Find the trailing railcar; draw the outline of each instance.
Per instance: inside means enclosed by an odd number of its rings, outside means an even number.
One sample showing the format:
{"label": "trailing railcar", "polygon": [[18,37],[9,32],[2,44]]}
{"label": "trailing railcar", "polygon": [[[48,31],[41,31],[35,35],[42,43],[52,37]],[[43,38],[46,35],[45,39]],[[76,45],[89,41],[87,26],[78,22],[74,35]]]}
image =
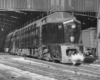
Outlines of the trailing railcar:
{"label": "trailing railcar", "polygon": [[91,28],[93,27],[89,28],[85,30],[82,31],[82,40],[84,48],[84,50],[85,60],[83,61],[88,62],[86,61],[91,62],[95,62],[93,61],[97,60],[96,48],[97,46],[96,47],[97,42],[96,37],[96,28]]}
{"label": "trailing railcar", "polygon": [[11,53],[15,53],[19,55],[30,56],[36,57],[36,58],[48,60],[55,61],[55,60],[59,61],[63,63],[74,63],[72,64],[81,63],[84,59],[84,57],[82,53],[83,51],[83,47],[81,43],[80,32],[81,34],[81,23],[73,16],[72,15],[65,12],[55,12],[39,20],[32,22],[24,27],[18,30],[16,30],[10,40],[9,42],[9,34],[8,34],[6,43],[13,44],[9,46],[5,46],[5,47],[7,50],[8,48]]}

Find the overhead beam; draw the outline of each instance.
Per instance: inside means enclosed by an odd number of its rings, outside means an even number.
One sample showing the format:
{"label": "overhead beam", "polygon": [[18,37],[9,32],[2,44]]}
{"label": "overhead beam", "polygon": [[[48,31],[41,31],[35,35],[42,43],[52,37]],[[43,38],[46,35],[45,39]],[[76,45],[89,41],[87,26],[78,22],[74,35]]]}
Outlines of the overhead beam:
{"label": "overhead beam", "polygon": [[8,24],[10,23],[0,22],[0,25],[7,25],[14,26],[16,25]]}
{"label": "overhead beam", "polygon": [[74,10],[79,11],[84,11],[82,12],[87,11],[91,12],[89,11],[98,12],[98,3],[100,3],[100,0],[0,0],[0,8],[3,9],[11,11],[14,10],[23,10],[30,11],[28,10],[37,11],[44,11],[42,10],[47,11],[76,11]]}
{"label": "overhead beam", "polygon": [[9,19],[13,21],[16,21],[21,19],[19,19],[13,18],[9,16],[4,16],[6,15],[2,16],[4,15],[0,15],[0,18]]}
{"label": "overhead beam", "polygon": [[8,22],[13,23],[17,23],[18,25],[18,22],[13,20],[4,18],[0,18],[0,21],[6,22],[10,23]]}
{"label": "overhead beam", "polygon": [[20,16],[20,17],[24,15],[22,14],[26,15],[26,13],[22,11],[16,10],[9,11],[5,10],[2,10],[0,13],[3,14],[8,14],[10,16]]}

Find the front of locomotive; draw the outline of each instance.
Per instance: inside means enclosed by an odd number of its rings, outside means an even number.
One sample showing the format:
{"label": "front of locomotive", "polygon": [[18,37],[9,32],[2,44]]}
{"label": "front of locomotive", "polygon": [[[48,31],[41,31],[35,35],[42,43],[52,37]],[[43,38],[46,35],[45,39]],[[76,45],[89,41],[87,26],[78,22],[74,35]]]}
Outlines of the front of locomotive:
{"label": "front of locomotive", "polygon": [[73,63],[74,65],[77,64],[81,64],[84,60],[84,55],[82,53],[83,48],[80,42],[81,40],[81,36],[80,38],[81,34],[81,23],[74,18],[70,19],[67,19],[67,20],[63,22],[64,30],[64,45],[61,45],[62,55],[62,63],[66,63],[67,60],[67,63]]}

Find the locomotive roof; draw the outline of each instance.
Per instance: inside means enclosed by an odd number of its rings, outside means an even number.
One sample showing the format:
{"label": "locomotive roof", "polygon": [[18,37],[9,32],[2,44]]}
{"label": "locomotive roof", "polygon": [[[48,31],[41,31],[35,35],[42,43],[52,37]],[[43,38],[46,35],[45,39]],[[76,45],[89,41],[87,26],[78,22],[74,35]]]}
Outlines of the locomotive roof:
{"label": "locomotive roof", "polygon": [[39,26],[42,24],[52,23],[56,23],[60,22],[67,21],[74,19],[76,20],[76,18],[72,15],[66,12],[57,12],[53,13],[43,18],[33,22],[29,24],[22,28],[25,28],[31,25],[36,23],[38,27]]}
{"label": "locomotive roof", "polygon": [[56,12],[48,16],[47,17],[47,23],[53,23],[66,21],[73,19],[74,19],[76,18],[72,15],[66,12]]}

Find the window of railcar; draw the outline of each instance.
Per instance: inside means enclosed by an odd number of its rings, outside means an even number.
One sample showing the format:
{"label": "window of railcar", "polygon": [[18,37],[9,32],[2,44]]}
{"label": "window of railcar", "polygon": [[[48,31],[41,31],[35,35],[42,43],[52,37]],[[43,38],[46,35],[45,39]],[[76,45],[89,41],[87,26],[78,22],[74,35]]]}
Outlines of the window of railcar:
{"label": "window of railcar", "polygon": [[24,36],[25,30],[23,28],[23,39],[25,35]]}
{"label": "window of railcar", "polygon": [[32,37],[32,24],[30,27],[30,34]]}
{"label": "window of railcar", "polygon": [[23,29],[23,36],[25,33],[25,29]]}
{"label": "window of railcar", "polygon": [[31,28],[31,32],[34,26],[32,23]]}
{"label": "window of railcar", "polygon": [[25,35],[25,29],[24,27],[23,32]]}
{"label": "window of railcar", "polygon": [[25,45],[25,29],[23,29],[23,48]]}
{"label": "window of railcar", "polygon": [[19,35],[19,30],[17,33],[17,38]]}
{"label": "window of railcar", "polygon": [[35,29],[33,29],[32,34],[33,38],[35,35]]}
{"label": "window of railcar", "polygon": [[20,32],[19,30],[18,40],[20,37]]}
{"label": "window of railcar", "polygon": [[30,31],[30,26],[26,27],[28,28],[28,34]]}
{"label": "window of railcar", "polygon": [[29,27],[31,26],[26,27],[28,28],[28,34],[30,32],[30,28]]}
{"label": "window of railcar", "polygon": [[26,28],[24,28],[24,31],[26,35]]}
{"label": "window of railcar", "polygon": [[21,29],[19,32],[19,37],[21,34]]}
{"label": "window of railcar", "polygon": [[22,40],[23,38],[23,28],[22,30]]}
{"label": "window of railcar", "polygon": [[28,34],[30,31],[30,26],[28,26]]}
{"label": "window of railcar", "polygon": [[27,35],[27,27],[25,28],[26,30],[26,37]]}
{"label": "window of railcar", "polygon": [[18,34],[20,35],[20,29]]}
{"label": "window of railcar", "polygon": [[30,31],[32,37],[32,29],[33,25],[30,26],[31,30]]}
{"label": "window of railcar", "polygon": [[18,37],[19,33],[18,35],[18,30],[17,32],[17,36],[15,37]]}
{"label": "window of railcar", "polygon": [[32,31],[32,24],[30,27]]}
{"label": "window of railcar", "polygon": [[26,35],[27,33],[27,27],[25,28],[26,30]]}
{"label": "window of railcar", "polygon": [[30,25],[30,37],[31,35],[32,29]]}
{"label": "window of railcar", "polygon": [[21,36],[23,33],[23,28],[21,31]]}
{"label": "window of railcar", "polygon": [[31,36],[31,31],[32,33],[31,29],[31,25],[30,28],[30,38]]}
{"label": "window of railcar", "polygon": [[18,30],[16,33],[17,36],[18,32]]}
{"label": "window of railcar", "polygon": [[22,30],[20,30],[20,36],[22,34]]}
{"label": "window of railcar", "polygon": [[28,33],[29,31],[27,26],[27,28],[27,36],[28,38]]}
{"label": "window of railcar", "polygon": [[33,26],[32,33],[33,38],[36,34],[35,32],[36,30],[36,22]]}
{"label": "window of railcar", "polygon": [[27,28],[25,28],[25,37],[27,37]]}
{"label": "window of railcar", "polygon": [[27,30],[25,27],[25,32],[26,34]]}
{"label": "window of railcar", "polygon": [[32,30],[34,29],[34,24],[31,26]]}
{"label": "window of railcar", "polygon": [[36,28],[37,24],[35,22],[34,26],[34,30],[36,30]]}
{"label": "window of railcar", "polygon": [[23,37],[25,33],[25,29],[23,29]]}
{"label": "window of railcar", "polygon": [[38,25],[35,23],[34,26],[35,27]]}
{"label": "window of railcar", "polygon": [[31,26],[29,26],[29,34],[31,37]]}
{"label": "window of railcar", "polygon": [[24,39],[25,43],[25,47],[26,45],[26,28],[24,28],[25,32],[24,37],[25,41]]}
{"label": "window of railcar", "polygon": [[22,31],[20,30],[19,38],[21,39],[21,37]]}
{"label": "window of railcar", "polygon": [[29,44],[28,47],[30,47],[31,39],[31,34],[30,36],[31,30],[30,26],[31,27],[30,25],[29,28],[29,42],[28,40]]}
{"label": "window of railcar", "polygon": [[26,45],[28,48],[28,26],[26,29],[27,30],[26,33],[27,31],[26,36]]}
{"label": "window of railcar", "polygon": [[29,27],[27,27],[27,33],[29,33]]}
{"label": "window of railcar", "polygon": [[32,43],[32,24],[30,27],[30,47]]}
{"label": "window of railcar", "polygon": [[20,44],[21,36],[21,29],[19,32],[19,42]]}
{"label": "window of railcar", "polygon": [[39,35],[38,34],[38,26],[35,30],[35,36]]}
{"label": "window of railcar", "polygon": [[31,24],[30,26],[30,32],[31,30]]}
{"label": "window of railcar", "polygon": [[20,30],[19,36],[21,39],[22,31],[22,30]]}

